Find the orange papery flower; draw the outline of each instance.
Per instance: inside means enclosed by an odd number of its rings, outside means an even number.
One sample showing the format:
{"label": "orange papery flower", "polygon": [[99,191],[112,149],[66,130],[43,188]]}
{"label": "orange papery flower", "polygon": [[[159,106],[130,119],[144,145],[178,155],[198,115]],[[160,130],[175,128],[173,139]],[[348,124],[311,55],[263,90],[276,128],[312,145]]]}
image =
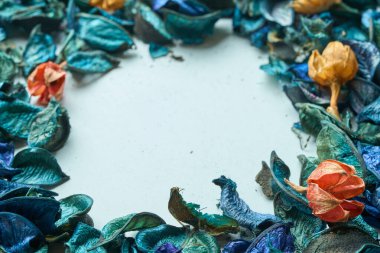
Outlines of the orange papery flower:
{"label": "orange papery flower", "polygon": [[294,189],[299,192],[306,192],[306,196],[309,201],[309,206],[312,210],[314,215],[327,222],[345,222],[361,214],[364,208],[364,204],[354,200],[348,200],[363,193],[365,189],[365,183],[360,177],[356,176],[356,172],[354,167],[350,165],[334,160],[325,160],[311,173],[307,180],[308,187],[304,187],[296,185],[286,180],[287,183]]}
{"label": "orange papery flower", "polygon": [[49,61],[50,62],[43,63],[36,67],[34,71],[30,74],[27,80],[27,84],[29,92],[32,96],[38,96],[38,104],[43,105],[47,105],[52,97],[54,97],[58,100],[61,100],[63,95],[64,85],[66,74],[62,69],[60,65],[54,63]]}
{"label": "orange papery flower", "polygon": [[298,13],[307,14],[313,14],[322,12],[328,10],[332,5],[336,4],[341,3],[341,0],[294,0],[292,5],[293,5],[294,10]]}
{"label": "orange papery flower", "polygon": [[100,8],[107,11],[114,11],[123,8],[124,4],[124,0],[90,0],[89,3],[92,6]]}

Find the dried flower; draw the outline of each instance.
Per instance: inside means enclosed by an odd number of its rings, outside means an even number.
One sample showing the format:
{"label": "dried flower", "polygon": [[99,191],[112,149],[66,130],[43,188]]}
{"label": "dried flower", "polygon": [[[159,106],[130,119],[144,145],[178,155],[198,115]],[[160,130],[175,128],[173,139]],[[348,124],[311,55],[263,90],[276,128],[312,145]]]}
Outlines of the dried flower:
{"label": "dried flower", "polygon": [[55,97],[57,100],[61,100],[63,95],[64,84],[66,73],[62,70],[61,66],[56,64],[52,62],[47,62],[41,64],[32,72],[28,78],[27,82],[29,91],[32,96],[39,96],[38,100],[38,104],[45,105],[49,103],[51,97]]}
{"label": "dried flower", "polygon": [[348,46],[336,41],[337,42],[330,42],[324,50],[321,56],[317,50],[313,51],[309,59],[308,64],[309,68],[308,73],[310,77],[319,84],[330,88],[331,92],[330,106],[326,109],[329,113],[340,119],[338,108],[338,102],[341,86],[345,84],[348,81],[354,78],[358,70],[358,63],[355,55],[351,48]]}
{"label": "dried flower", "polygon": [[306,196],[309,201],[309,205],[312,210],[314,215],[327,222],[346,222],[350,219],[355,217],[361,214],[364,208],[363,204],[354,200],[347,200],[359,195],[364,192],[365,186],[364,181],[359,177],[355,175],[356,172],[354,167],[335,160],[325,160],[309,175],[307,182],[309,187],[298,186],[286,180],[287,183],[294,189],[299,192],[307,192]]}
{"label": "dried flower", "polygon": [[332,5],[336,4],[341,3],[341,0],[294,0],[293,3],[293,7],[296,12],[304,14],[313,14],[322,12],[328,10]]}
{"label": "dried flower", "polygon": [[107,11],[114,11],[120,9],[124,6],[124,0],[90,0],[89,3],[92,6],[100,8]]}

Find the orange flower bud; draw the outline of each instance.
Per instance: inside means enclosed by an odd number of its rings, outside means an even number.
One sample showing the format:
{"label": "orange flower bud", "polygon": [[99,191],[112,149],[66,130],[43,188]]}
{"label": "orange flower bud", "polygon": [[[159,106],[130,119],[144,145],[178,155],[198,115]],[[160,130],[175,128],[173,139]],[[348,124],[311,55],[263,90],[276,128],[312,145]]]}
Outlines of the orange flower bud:
{"label": "orange flower bud", "polygon": [[330,42],[324,50],[321,56],[317,50],[313,51],[309,59],[308,64],[309,68],[308,73],[312,79],[322,86],[330,87],[331,91],[330,107],[326,109],[330,113],[340,119],[339,113],[337,105],[341,86],[350,80],[354,78],[358,70],[358,63],[355,55],[351,48],[348,46],[336,41],[337,42]]}
{"label": "orange flower bud", "polygon": [[90,0],[89,3],[89,5],[100,8],[107,11],[114,11],[123,8],[124,4],[124,0]]}
{"label": "orange flower bud", "polygon": [[341,2],[341,0],[294,0],[293,3],[293,7],[296,12],[304,14],[313,14],[322,12],[328,10],[332,5],[337,4]]}
{"label": "orange flower bud", "polygon": [[27,84],[29,92],[33,96],[39,96],[38,104],[45,105],[49,103],[51,97],[55,97],[57,100],[61,100],[63,95],[64,84],[66,73],[62,70],[60,66],[52,62],[47,62],[39,65],[30,75],[27,80]]}
{"label": "orange flower bud", "polygon": [[307,192],[306,196],[309,201],[309,205],[312,210],[314,215],[327,222],[345,222],[361,214],[365,206],[360,202],[352,200],[348,200],[363,193],[365,189],[364,181],[359,177],[355,175],[356,172],[354,167],[335,160],[324,160],[310,175],[307,181],[308,187],[297,186],[292,183],[287,181],[289,185],[298,192]]}

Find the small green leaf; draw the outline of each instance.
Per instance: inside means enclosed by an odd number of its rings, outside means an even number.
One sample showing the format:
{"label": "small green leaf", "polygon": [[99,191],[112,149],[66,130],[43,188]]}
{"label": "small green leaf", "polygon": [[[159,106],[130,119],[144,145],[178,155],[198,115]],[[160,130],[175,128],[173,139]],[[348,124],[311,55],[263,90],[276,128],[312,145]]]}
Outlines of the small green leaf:
{"label": "small green leaf", "polygon": [[51,188],[63,183],[69,179],[69,177],[63,173],[57,161],[53,155],[45,149],[37,148],[28,148],[18,152],[13,161],[12,167],[22,170],[22,172],[12,178],[11,182],[23,183],[25,184],[42,186],[47,188]]}
{"label": "small green leaf", "polygon": [[37,114],[32,123],[31,126],[28,138],[28,145],[31,147],[38,147],[46,149],[50,151],[55,151],[62,147],[68,138],[70,131],[70,127],[69,118],[66,109],[64,108],[53,98],[45,109]]}
{"label": "small green leaf", "polygon": [[178,221],[186,223],[191,225],[197,229],[203,229],[209,233],[215,235],[230,232],[237,232],[239,227],[238,221],[224,215],[210,214],[205,214],[200,211],[200,205],[192,203],[188,203],[184,201],[179,191],[179,188],[175,187],[171,189],[171,193],[169,202],[168,207],[170,212]]}
{"label": "small green leaf", "polygon": [[80,73],[84,74],[93,73],[105,73],[111,70],[119,65],[120,61],[116,58],[109,55],[102,51],[87,51],[81,52],[80,50],[69,55],[67,61],[69,70]]}
{"label": "small green leaf", "polygon": [[92,249],[109,243],[113,241],[121,234],[131,231],[138,231],[143,229],[155,227],[162,224],[166,224],[164,220],[155,214],[146,212],[136,213],[117,218],[111,221],[104,226],[102,230],[102,235],[103,239],[96,245]]}
{"label": "small green leaf", "polygon": [[5,96],[0,96],[0,129],[4,131],[8,135],[19,138],[27,138],[29,134],[31,124],[33,120],[36,115],[41,109],[30,104],[16,99],[5,98]]}
{"label": "small green leaf", "polygon": [[102,246],[95,249],[97,250],[88,251],[89,248],[93,246],[98,242],[101,235],[100,231],[94,228],[83,223],[78,223],[78,224],[72,236],[69,241],[65,244],[66,249],[66,253],[85,253],[89,252],[98,253],[107,253],[106,248],[105,250]]}
{"label": "small green leaf", "polygon": [[60,207],[62,212],[61,214],[61,218],[55,223],[58,229],[65,232],[73,230],[77,224],[90,210],[93,204],[93,199],[87,195],[83,194],[75,194],[60,200]]}

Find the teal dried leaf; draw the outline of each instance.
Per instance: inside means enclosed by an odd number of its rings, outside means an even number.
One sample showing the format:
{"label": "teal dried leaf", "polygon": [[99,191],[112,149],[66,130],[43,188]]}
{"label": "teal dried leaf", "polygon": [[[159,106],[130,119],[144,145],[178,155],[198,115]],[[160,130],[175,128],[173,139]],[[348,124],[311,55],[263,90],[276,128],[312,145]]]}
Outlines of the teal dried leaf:
{"label": "teal dried leaf", "polygon": [[169,48],[162,46],[158,44],[152,43],[150,43],[149,46],[149,51],[151,58],[155,59],[158,58],[163,57],[169,54],[170,52]]}
{"label": "teal dried leaf", "polygon": [[102,51],[88,51],[82,52],[78,51],[71,54],[67,59],[68,67],[70,71],[77,72],[83,74],[101,73],[105,73],[109,71],[118,66],[120,62],[117,58],[113,57]]}
{"label": "teal dried leaf", "polygon": [[0,51],[0,82],[3,82],[12,81],[18,72],[18,67],[14,61],[9,55],[4,52]]}
{"label": "teal dried leaf", "polygon": [[302,253],[314,253],[337,252],[355,252],[362,248],[365,244],[377,244],[376,240],[366,233],[359,229],[355,227],[344,225],[341,226],[337,225],[322,232],[318,234],[313,237],[308,245]]}
{"label": "teal dried leaf", "polygon": [[0,200],[3,200],[15,197],[28,195],[32,190],[36,193],[41,197],[48,197],[57,196],[58,194],[54,192],[50,191],[37,187],[29,185],[10,182],[5,180],[0,179]]}
{"label": "teal dried leaf", "polygon": [[363,108],[363,109],[357,117],[357,121],[360,122],[368,122],[376,124],[376,125],[380,125],[380,96],[379,98],[375,100],[375,101]]}
{"label": "teal dried leaf", "polygon": [[264,162],[262,162],[262,168],[256,176],[256,182],[260,185],[265,196],[270,199],[273,199],[275,194],[272,189],[273,179],[273,175],[272,177],[271,171],[268,165]]}
{"label": "teal dried leaf", "polygon": [[65,60],[67,60],[68,56],[76,52],[81,51],[85,51],[89,50],[89,48],[84,41],[76,36],[74,30],[70,30],[70,31],[64,41],[62,47],[59,52],[57,57],[56,62],[61,62]]}
{"label": "teal dried leaf", "polygon": [[33,120],[36,115],[41,109],[28,103],[16,99],[3,99],[2,100],[0,96],[0,129],[2,130],[10,136],[25,139],[28,137],[30,129],[31,124]]}
{"label": "teal dried leaf", "polygon": [[69,177],[63,173],[57,161],[53,155],[46,150],[39,148],[27,148],[17,153],[13,161],[12,165],[14,168],[21,169],[23,172],[13,177],[11,181],[14,182],[42,186],[47,188],[51,188],[63,183],[69,179]]}
{"label": "teal dried leaf", "polygon": [[278,192],[282,192],[290,204],[301,211],[311,215],[311,210],[308,206],[308,200],[301,194],[297,192],[287,184],[284,180],[289,179],[290,175],[290,171],[288,166],[280,159],[274,151],[271,154],[271,160],[270,167],[271,173],[273,178],[272,191],[276,193]]}
{"label": "teal dried leaf", "polygon": [[357,175],[365,180],[367,174],[365,170],[365,164],[363,159],[359,153],[355,146],[351,140],[343,131],[333,124],[329,122],[323,122],[323,127],[318,136],[316,140],[318,158],[321,161],[329,159],[333,159],[351,165],[355,167]]}
{"label": "teal dried leaf", "polygon": [[123,239],[120,251],[120,253],[139,253],[139,252],[135,243],[135,242],[134,238],[132,238],[128,237],[128,238]]}
{"label": "teal dried leaf", "polygon": [[327,44],[331,39],[329,35],[329,33],[331,30],[332,23],[330,20],[326,21],[321,18],[311,18],[311,19],[301,16],[301,23],[303,30],[308,37],[310,38],[314,45],[313,48],[322,50]]}
{"label": "teal dried leaf", "polygon": [[90,210],[93,204],[93,199],[85,194],[75,194],[60,200],[60,207],[62,212],[61,217],[56,223],[57,228],[61,231],[68,232],[66,231],[71,231],[75,228],[77,224]]}
{"label": "teal dried leaf", "polygon": [[103,50],[109,52],[113,52],[124,51],[134,46],[134,43],[131,37],[125,29],[112,21],[101,16],[81,13],[77,15],[76,30],[78,37],[82,39],[90,46],[95,49]]}
{"label": "teal dried leaf", "polygon": [[140,2],[136,7],[136,11],[134,31],[139,39],[140,39],[146,43],[150,43],[151,42],[161,44],[166,44],[171,43],[172,37],[167,30],[164,22],[159,15],[154,12],[150,7]]}
{"label": "teal dried leaf", "polygon": [[132,214],[115,219],[111,221],[104,226],[102,230],[102,240],[93,247],[92,249],[109,243],[115,240],[120,235],[130,231],[138,231],[149,228],[155,227],[166,223],[164,220],[155,214],[146,212],[141,212],[143,213],[138,213]]}
{"label": "teal dried leaf", "polygon": [[200,231],[192,232],[188,231],[183,228],[180,228],[169,225],[161,225],[156,227],[140,231],[136,236],[136,244],[138,248],[141,252],[151,253],[156,252],[157,249],[166,243],[170,243],[176,247],[176,248],[180,248],[182,253],[197,253],[201,252],[208,253],[220,253],[220,249],[216,242],[215,238],[206,233]]}
{"label": "teal dried leaf", "polygon": [[287,205],[286,200],[284,201],[283,197],[283,193],[279,193],[275,196],[274,203],[274,210],[275,214],[283,220],[292,224],[290,230],[295,239],[294,241],[295,247],[295,252],[303,252],[304,249],[309,242],[313,235],[322,231],[326,228],[326,224],[321,220],[315,216],[311,214],[307,214],[298,210],[299,209]]}
{"label": "teal dried leaf", "polygon": [[42,111],[38,113],[32,122],[28,138],[28,145],[31,147],[38,147],[46,149],[50,151],[55,151],[62,147],[68,138],[70,131],[70,127],[69,118],[66,109],[61,106],[55,99],[51,99],[47,107]]}
{"label": "teal dried leaf", "polygon": [[165,8],[160,10],[163,14],[166,28],[173,38],[182,40],[186,44],[199,44],[203,42],[205,37],[213,33],[214,26],[218,19],[222,17],[222,12],[218,11],[213,12],[200,16],[191,16],[185,15]]}
{"label": "teal dried leaf", "polygon": [[43,235],[39,229],[35,225],[25,218],[19,215],[13,213],[5,212],[0,212],[0,253],[2,250],[7,253],[31,253],[36,251],[40,248],[45,244],[45,240]]}
{"label": "teal dried leaf", "polygon": [[21,83],[15,83],[3,82],[5,83],[0,83],[0,92],[2,92],[6,94],[6,96],[7,96],[14,99],[18,99],[25,102],[29,102],[30,98],[30,97],[27,90],[26,89],[25,85]]}
{"label": "teal dried leaf", "polygon": [[364,107],[370,104],[377,99],[380,95],[380,87],[375,84],[376,83],[359,78],[355,78],[355,79],[351,81],[347,84],[350,89],[350,93],[349,100],[350,106],[357,114],[361,112]]}
{"label": "teal dried leaf", "polygon": [[346,224],[350,225],[355,226],[362,230],[371,236],[376,240],[378,239],[378,233],[376,229],[368,224],[367,223],[363,218],[361,215],[351,220]]}
{"label": "teal dried leaf", "polygon": [[245,201],[240,198],[238,193],[236,189],[237,187],[236,183],[230,179],[229,179],[224,176],[222,176],[217,179],[213,180],[213,183],[221,187],[221,195],[219,207],[223,212],[223,214],[234,219],[238,222],[240,226],[250,229],[252,231],[263,230],[269,227],[280,220],[276,216],[268,214],[263,214],[252,211]]}
{"label": "teal dried leaf", "polygon": [[359,249],[356,253],[376,253],[380,252],[380,246],[377,244],[366,244],[362,246],[363,247]]}
{"label": "teal dried leaf", "polygon": [[260,1],[260,9],[262,14],[266,19],[270,21],[275,22],[282,26],[291,26],[294,20],[294,11],[291,5],[291,1],[289,0],[266,0],[264,1]]}
{"label": "teal dried leaf", "polygon": [[[87,253],[89,248],[93,246],[98,242],[101,235],[100,231],[94,228],[83,223],[78,223],[78,224],[75,229],[73,234],[69,241],[65,243],[66,251],[68,253]],[[89,252],[98,253],[107,253],[106,249],[102,247],[99,247],[95,250]]]}
{"label": "teal dried leaf", "polygon": [[33,252],[36,253],[48,253],[49,249],[48,245],[46,245],[44,246],[37,251]]}
{"label": "teal dried leaf", "polygon": [[307,157],[304,155],[299,155],[298,158],[301,164],[301,168],[300,181],[299,180],[300,185],[306,187],[307,185],[307,180],[311,173],[311,172],[315,170],[315,169],[319,164],[319,159],[317,158],[311,157]]}
{"label": "teal dried leaf", "polygon": [[238,222],[234,219],[231,218],[224,215],[221,215],[202,213],[198,204],[191,203],[187,203],[183,198],[180,193],[179,188],[175,187],[172,188],[168,205],[169,211],[178,221],[186,223],[191,225],[197,229],[202,229],[211,234],[216,235],[231,232],[237,232],[239,227]]}
{"label": "teal dried leaf", "polygon": [[281,80],[290,80],[292,77],[293,76],[289,70],[289,68],[288,64],[281,60],[273,57],[269,57],[269,63],[264,65],[261,65],[260,68],[262,70],[268,74],[269,75],[273,76],[278,79]]}
{"label": "teal dried leaf", "polygon": [[0,26],[0,42],[4,41],[5,39],[6,41],[7,35],[7,34],[4,28]]}
{"label": "teal dried leaf", "polygon": [[48,61],[54,61],[55,57],[56,46],[51,35],[45,34],[40,31],[40,27],[36,27],[32,32],[27,44],[23,53],[24,64],[23,68],[23,72],[24,76],[28,76],[39,64],[44,63]]}
{"label": "teal dried leaf", "polygon": [[379,146],[380,144],[380,125],[378,125],[372,124],[368,122],[366,123],[362,123],[358,124],[358,128],[356,132],[355,133],[355,137],[356,135],[357,139],[365,143],[366,143]]}

